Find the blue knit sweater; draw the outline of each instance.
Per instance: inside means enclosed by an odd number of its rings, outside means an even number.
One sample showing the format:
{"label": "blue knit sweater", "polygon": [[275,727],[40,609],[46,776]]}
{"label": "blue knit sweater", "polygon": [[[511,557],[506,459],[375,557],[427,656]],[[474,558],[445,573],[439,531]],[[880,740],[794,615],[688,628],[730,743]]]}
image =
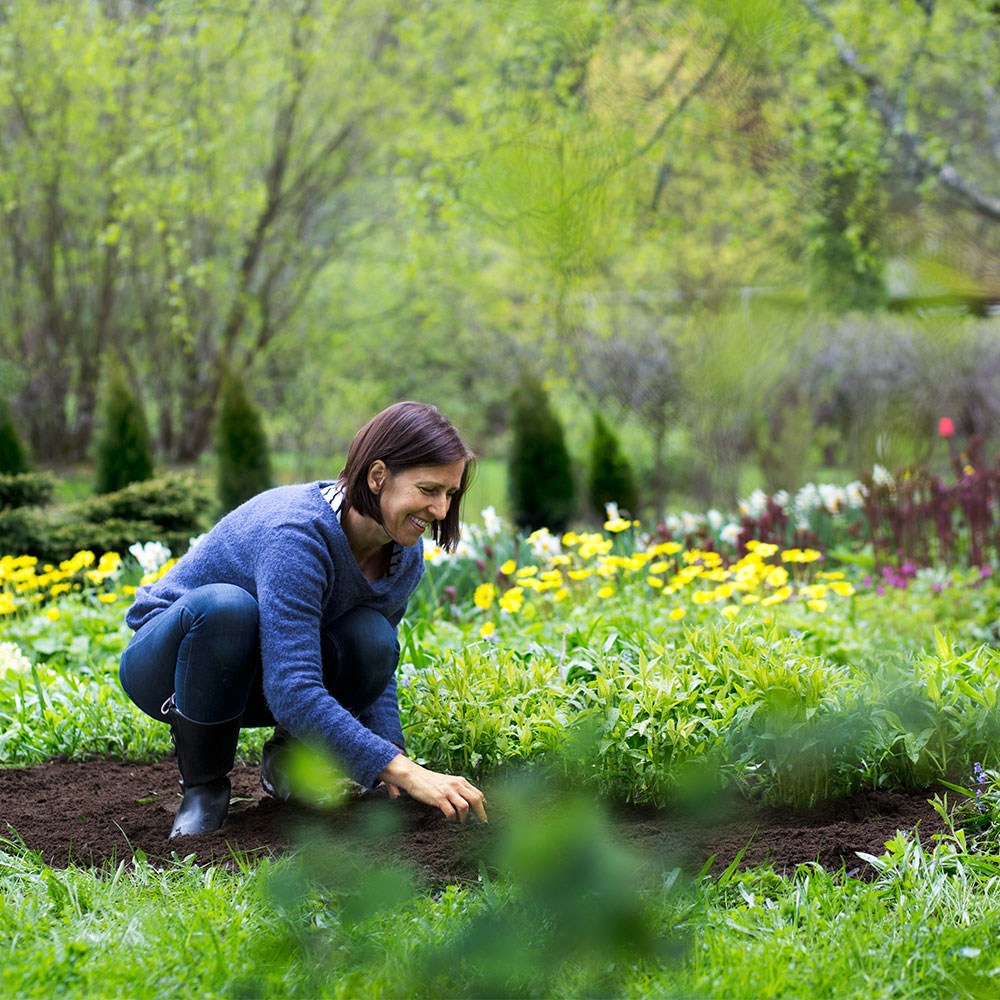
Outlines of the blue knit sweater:
{"label": "blue knit sweater", "polygon": [[336,701],[323,685],[320,633],[341,615],[361,605],[382,613],[396,628],[423,573],[423,543],[401,548],[392,574],[370,583],[357,564],[339,520],[320,490],[329,483],[322,482],[279,487],[262,493],[223,517],[204,538],[157,582],[140,588],[125,620],[135,631],[186,593],[207,583],[231,583],[244,589],[258,601],[264,695],[277,723],[295,736],[316,739],[329,748],[355,780],[369,788],[387,764],[403,746],[395,676],[375,704],[358,719]]}

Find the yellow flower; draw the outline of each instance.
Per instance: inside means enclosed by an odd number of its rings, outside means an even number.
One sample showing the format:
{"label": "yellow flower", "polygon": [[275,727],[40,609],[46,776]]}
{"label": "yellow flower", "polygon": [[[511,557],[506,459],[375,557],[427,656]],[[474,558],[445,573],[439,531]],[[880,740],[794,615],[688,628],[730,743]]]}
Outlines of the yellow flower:
{"label": "yellow flower", "polygon": [[57,583],[50,590],[50,595],[54,597],[71,590],[71,585],[67,583]]}
{"label": "yellow flower", "polygon": [[662,578],[655,576],[651,575],[647,577],[647,581],[650,586],[658,589],[664,587],[664,582]]}
{"label": "yellow flower", "polygon": [[754,552],[756,555],[763,559],[769,558],[775,554],[778,550],[777,544],[759,542],[751,539],[746,545],[747,549]]}
{"label": "yellow flower", "polygon": [[779,589],[759,603],[763,605],[771,605],[783,602],[791,595],[791,588],[786,586]]}
{"label": "yellow flower", "polygon": [[13,599],[8,593],[0,592],[0,615],[4,615],[12,613],[17,609],[17,606]]}
{"label": "yellow flower", "polygon": [[548,570],[543,572],[539,575],[539,579],[546,583],[561,583],[563,578],[561,572],[557,570]]}
{"label": "yellow flower", "polygon": [[571,531],[564,534],[561,539],[562,545],[569,547],[576,545],[581,541],[580,537],[574,532]]}
{"label": "yellow flower", "polygon": [[696,591],[692,596],[692,600],[694,603],[699,605],[712,602],[716,599],[716,595],[714,591],[703,591]]}
{"label": "yellow flower", "polygon": [[522,567],[516,571],[516,576],[519,578],[534,576],[538,573],[538,567],[534,565],[528,565]]}
{"label": "yellow flower", "polygon": [[585,579],[593,574],[593,569],[575,569],[568,571],[568,574],[571,579],[577,581]]}
{"label": "yellow flower", "polygon": [[751,605],[759,602],[761,599],[759,595],[751,594],[745,594],[742,599],[742,604],[747,605]]}
{"label": "yellow flower", "polygon": [[610,586],[603,586],[597,592],[597,596],[603,599],[611,598],[614,594],[614,588]]}
{"label": "yellow flower", "polygon": [[740,609],[738,605],[729,604],[720,609],[720,614],[729,619],[731,619],[737,615]]}
{"label": "yellow flower", "polygon": [[137,588],[133,586],[126,585],[122,587],[122,592],[129,596],[134,596]]}
{"label": "yellow flower", "polygon": [[491,635],[493,635],[496,629],[496,624],[493,622],[486,622],[479,628],[479,636],[482,638],[486,638]]}
{"label": "yellow flower", "polygon": [[46,608],[43,613],[50,621],[54,621],[58,620],[62,616],[59,610],[55,608]]}
{"label": "yellow flower", "polygon": [[478,586],[474,593],[474,604],[479,608],[484,610],[489,608],[492,604],[494,600],[496,591],[493,583],[483,583]]}
{"label": "yellow flower", "polygon": [[673,555],[681,551],[683,547],[680,543],[673,541],[668,541],[655,546],[652,550],[652,555]]}
{"label": "yellow flower", "polygon": [[517,567],[517,562],[513,559],[508,559],[499,568],[501,573],[509,576],[514,573]]}
{"label": "yellow flower", "polygon": [[560,602],[565,599],[569,595],[569,591],[564,587],[557,590],[553,595],[553,600],[556,602]]}
{"label": "yellow flower", "polygon": [[551,557],[549,560],[549,565],[552,566],[568,565],[572,561],[569,555],[561,553]]}
{"label": "yellow flower", "polygon": [[515,614],[519,612],[524,602],[524,595],[523,588],[516,586],[511,588],[504,594],[500,598],[498,603],[502,610],[510,614]]}
{"label": "yellow flower", "polygon": [[97,596],[102,603],[108,604],[113,603],[118,600],[119,595],[116,593],[104,593]]}
{"label": "yellow flower", "polygon": [[841,596],[851,596],[855,594],[855,589],[851,583],[843,580],[838,580],[830,584],[830,589]]}
{"label": "yellow flower", "polygon": [[817,598],[806,602],[808,607],[813,610],[821,613],[827,610],[827,603],[825,600]]}
{"label": "yellow flower", "polygon": [[817,574],[819,578],[835,581],[843,580],[845,576],[843,572],[826,571]]}
{"label": "yellow flower", "polygon": [[629,529],[632,525],[631,521],[619,517],[608,520],[604,524],[604,529],[613,533],[618,533]]}
{"label": "yellow flower", "polygon": [[766,586],[779,588],[784,586],[787,582],[788,578],[788,571],[783,567],[775,567],[767,573],[765,580]]}
{"label": "yellow flower", "polygon": [[680,620],[686,615],[686,609],[679,607],[674,607],[669,613],[668,617],[673,620]]}

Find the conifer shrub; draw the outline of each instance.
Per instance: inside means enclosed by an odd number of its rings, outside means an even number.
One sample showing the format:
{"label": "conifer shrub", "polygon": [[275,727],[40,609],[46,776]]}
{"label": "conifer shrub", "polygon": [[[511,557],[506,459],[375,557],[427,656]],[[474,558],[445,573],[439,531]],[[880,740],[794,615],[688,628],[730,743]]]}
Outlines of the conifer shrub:
{"label": "conifer shrub", "polygon": [[226,513],[273,485],[273,479],[268,444],[259,412],[248,397],[242,380],[228,372],[223,375],[219,413],[216,430],[216,446],[218,481],[218,497],[222,513]]}
{"label": "conifer shrub", "polygon": [[13,554],[33,555],[44,561],[59,562],[82,550],[92,551],[98,556],[111,550],[123,555],[135,541],[161,541],[178,557],[188,549],[190,539],[211,526],[212,511],[211,485],[186,473],[172,473],[153,479],[147,479],[112,493],[95,496],[48,510],[24,507],[0,512],[0,546]]}
{"label": "conifer shrub", "polygon": [[570,458],[565,442],[563,427],[552,410],[545,390],[537,379],[525,376],[518,385],[512,397],[512,439],[509,462],[509,486],[513,519],[519,527],[530,531],[544,526],[554,531],[563,531],[574,511],[575,486]]}
{"label": "conifer shrub", "polygon": [[55,487],[55,480],[51,474],[43,472],[33,473],[26,472],[18,474],[0,474],[0,512],[25,507],[43,507],[51,501]]}
{"label": "conifer shrub", "polygon": [[634,514],[637,510],[638,498],[635,478],[632,467],[622,450],[618,439],[600,413],[595,412],[593,419],[593,432],[590,444],[588,476],[588,499],[595,512],[602,513],[607,503],[614,502],[622,509]]}
{"label": "conifer shrub", "polygon": [[97,441],[95,450],[96,468],[96,480],[95,489],[98,494],[107,494],[121,489],[132,483],[152,478],[154,467],[148,425],[142,407],[131,391],[119,366],[112,365],[108,372],[101,404]]}
{"label": "conifer shrub", "polygon": [[17,431],[8,402],[0,397],[0,474],[7,475],[16,475],[27,471],[27,460],[25,448]]}

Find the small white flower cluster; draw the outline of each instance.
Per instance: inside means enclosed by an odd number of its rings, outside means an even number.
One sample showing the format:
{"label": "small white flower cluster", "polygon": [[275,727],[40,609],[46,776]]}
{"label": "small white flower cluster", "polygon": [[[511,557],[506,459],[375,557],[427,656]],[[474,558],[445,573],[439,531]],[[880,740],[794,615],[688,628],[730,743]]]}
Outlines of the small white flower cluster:
{"label": "small white flower cluster", "polygon": [[527,542],[531,549],[535,561],[545,561],[561,553],[561,546],[559,538],[551,533],[547,528],[540,528],[527,537]]}
{"label": "small white flower cluster", "polygon": [[136,542],[129,547],[129,552],[137,561],[145,574],[156,573],[171,557],[171,550],[161,542],[156,541],[144,542],[146,543]]}
{"label": "small white flower cluster", "polygon": [[706,530],[717,536],[721,543],[734,547],[742,527],[737,523],[727,518],[719,511],[713,508],[704,513],[692,513],[686,510],[676,514],[670,514],[666,516],[664,523],[672,537],[685,537]]}
{"label": "small white flower cluster", "polygon": [[[755,521],[765,513],[770,498],[787,516],[795,517],[797,529],[808,530],[810,514],[818,510],[834,516],[862,509],[866,496],[866,489],[860,481],[854,481],[843,487],[827,484],[806,484],[793,496],[783,489],[770,497],[760,489],[754,490],[749,497],[739,502],[740,514]],[[876,465],[873,470],[873,482],[892,485],[892,477],[884,468]]]}
{"label": "small white flower cluster", "polygon": [[8,674],[25,674],[31,671],[31,663],[14,642],[1,642],[0,647],[0,681],[4,680]]}

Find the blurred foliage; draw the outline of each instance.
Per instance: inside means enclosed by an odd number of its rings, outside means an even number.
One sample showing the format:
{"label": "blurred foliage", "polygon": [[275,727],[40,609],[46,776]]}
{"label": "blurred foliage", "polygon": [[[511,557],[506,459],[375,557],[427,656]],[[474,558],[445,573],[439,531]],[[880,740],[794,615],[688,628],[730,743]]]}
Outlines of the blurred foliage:
{"label": "blurred foliage", "polygon": [[879,314],[887,301],[981,304],[998,290],[998,134],[997,20],[988,3],[866,5],[862,0],[676,0],[660,5],[510,2],[485,4],[247,0],[210,7],[187,0],[161,5],[12,0],[0,25],[0,344],[15,368],[3,376],[19,428],[41,463],[79,459],[92,444],[100,357],[117,355],[147,408],[160,460],[190,462],[209,447],[223,370],[232,369],[265,412],[274,447],[293,455],[295,479],[332,474],[358,425],[397,398],[429,398],[455,419],[479,451],[500,456],[509,442],[511,387],[524,367],[543,377],[562,416],[599,409],[622,440],[658,513],[685,478],[701,502],[732,502],[739,463],[757,463],[769,487],[820,466],[923,460],[945,405],[969,435],[987,427],[1000,399],[991,321],[973,324],[953,312],[891,320]]}

